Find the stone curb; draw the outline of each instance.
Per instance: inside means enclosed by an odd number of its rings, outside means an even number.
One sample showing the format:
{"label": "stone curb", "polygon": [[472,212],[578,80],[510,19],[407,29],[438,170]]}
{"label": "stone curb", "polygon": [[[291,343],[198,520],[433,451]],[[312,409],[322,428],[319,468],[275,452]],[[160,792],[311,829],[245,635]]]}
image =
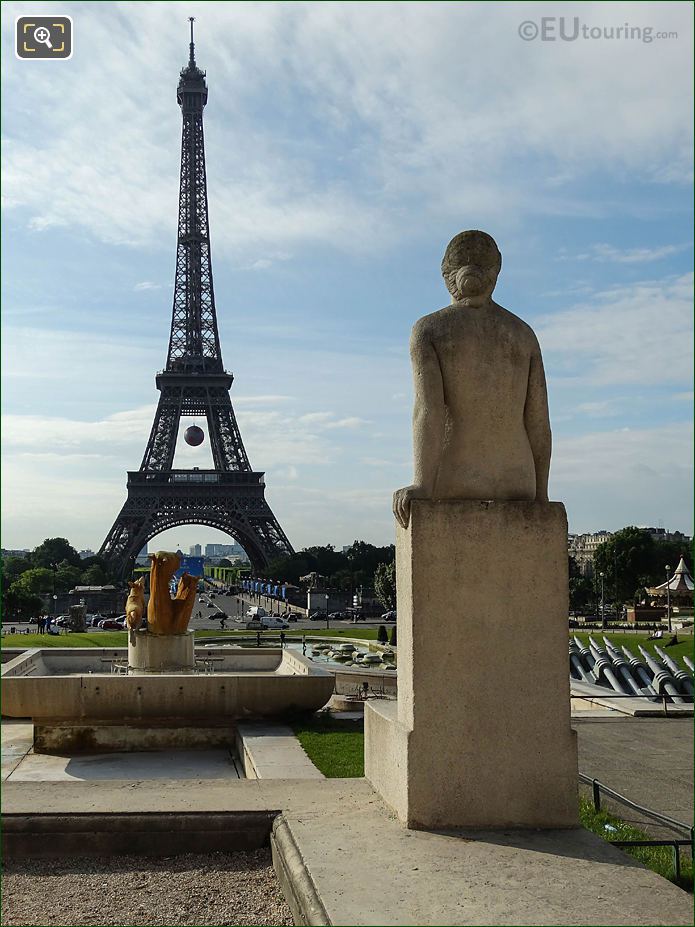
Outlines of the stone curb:
{"label": "stone curb", "polygon": [[284,815],[279,814],[274,821],[270,838],[273,865],[285,898],[291,910],[295,924],[310,927],[330,927],[331,922],[305,864],[304,860],[291,832],[289,825]]}

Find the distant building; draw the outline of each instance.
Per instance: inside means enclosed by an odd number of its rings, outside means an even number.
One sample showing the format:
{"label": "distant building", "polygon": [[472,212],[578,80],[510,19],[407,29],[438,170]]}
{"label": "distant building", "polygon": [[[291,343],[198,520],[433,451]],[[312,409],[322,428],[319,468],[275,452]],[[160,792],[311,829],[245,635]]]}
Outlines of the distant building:
{"label": "distant building", "polygon": [[205,545],[205,557],[212,559],[217,559],[225,557],[240,557],[246,560],[246,554],[242,546],[238,543],[228,544],[219,544],[215,543]]}
{"label": "distant building", "polygon": [[95,552],[90,549],[86,549],[84,550],[80,550],[79,553],[80,558],[84,560],[85,559],[91,558],[95,556]]}
{"label": "distant building", "polygon": [[672,532],[662,527],[656,527],[638,526],[640,530],[648,532],[652,536],[655,541],[673,541],[686,543],[690,543],[691,539],[690,537],[678,531]]}
{"label": "distant building", "polygon": [[195,557],[202,557],[202,548],[200,544],[194,544],[189,547],[189,555]]}
{"label": "distant building", "polygon": [[594,559],[598,546],[608,541],[613,536],[612,532],[601,530],[597,532],[568,536],[568,552],[574,559],[581,574],[589,578],[594,575]]}
{"label": "distant building", "polygon": [[31,551],[27,549],[8,549],[2,548],[0,550],[0,554],[3,558],[10,557],[17,557],[24,558],[28,557]]}
{"label": "distant building", "polygon": [[[575,560],[582,575],[591,578],[594,574],[594,558],[599,545],[609,540],[613,536],[612,532],[602,530],[597,532],[568,536],[568,552]],[[672,541],[690,543],[690,537],[678,531],[672,532],[662,527],[653,527],[639,526],[640,530],[648,532],[655,541]]]}

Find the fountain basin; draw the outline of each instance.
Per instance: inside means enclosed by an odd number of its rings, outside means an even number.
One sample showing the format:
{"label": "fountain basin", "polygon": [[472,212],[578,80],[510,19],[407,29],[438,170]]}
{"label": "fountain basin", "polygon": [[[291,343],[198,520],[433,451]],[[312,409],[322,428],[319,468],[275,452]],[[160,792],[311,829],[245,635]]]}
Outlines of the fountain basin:
{"label": "fountain basin", "polygon": [[301,712],[318,710],[328,702],[334,690],[334,674],[297,653],[280,648],[247,649],[206,647],[195,652],[196,672],[126,674],[127,654],[126,648],[58,648],[29,650],[5,664],[2,670],[2,714],[7,717],[33,719],[36,751],[54,752],[62,748],[123,749],[126,741],[132,749],[160,748],[174,745],[233,742],[234,722],[243,719],[283,718]]}

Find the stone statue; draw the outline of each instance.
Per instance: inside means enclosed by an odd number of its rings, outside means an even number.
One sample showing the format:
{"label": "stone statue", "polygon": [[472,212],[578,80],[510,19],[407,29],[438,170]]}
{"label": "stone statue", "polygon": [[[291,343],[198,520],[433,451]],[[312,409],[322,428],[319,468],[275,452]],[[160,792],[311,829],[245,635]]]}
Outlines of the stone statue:
{"label": "stone statue", "polygon": [[145,604],[144,601],[144,588],[145,578],[141,577],[140,579],[134,582],[129,581],[128,584],[130,591],[126,603],[125,610],[127,627],[131,632],[136,630],[141,626],[143,618]]}
{"label": "stone statue", "polygon": [[82,632],[86,631],[86,606],[82,604],[78,604],[69,606],[69,618],[67,626],[70,631],[75,632]]}
{"label": "stone statue", "polygon": [[198,578],[185,573],[180,578],[176,595],[172,600],[170,592],[170,584],[173,576],[180,566],[180,558],[178,553],[159,551],[149,556],[151,562],[150,581],[150,596],[148,604],[148,629],[152,634],[162,635],[185,634],[195,601]]}
{"label": "stone statue", "polygon": [[551,437],[544,370],[539,344],[531,327],[491,299],[501,267],[501,255],[493,238],[484,232],[474,230],[461,232],[450,241],[442,262],[442,274],[453,300],[449,306],[419,319],[413,327],[410,346],[414,383],[414,483],[395,492],[392,506],[397,520],[405,528],[409,523],[411,499],[546,501],[551,448]]}

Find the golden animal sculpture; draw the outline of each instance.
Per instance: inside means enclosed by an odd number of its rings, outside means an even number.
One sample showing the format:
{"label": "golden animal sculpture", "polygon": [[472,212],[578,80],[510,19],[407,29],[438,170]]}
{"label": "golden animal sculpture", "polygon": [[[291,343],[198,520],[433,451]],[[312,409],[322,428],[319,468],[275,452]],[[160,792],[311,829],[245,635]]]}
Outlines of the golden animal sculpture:
{"label": "golden animal sculpture", "polygon": [[180,557],[174,552],[159,551],[150,555],[151,566],[150,579],[150,597],[148,605],[148,629],[151,633],[163,635],[180,634],[185,633],[193,610],[198,579],[186,573],[180,578],[176,595],[172,600],[170,593],[171,578],[180,567]]}
{"label": "golden animal sculpture", "polygon": [[135,582],[128,582],[130,590],[125,606],[126,624],[130,632],[131,640],[135,632],[142,624],[145,604],[144,601],[144,588],[145,578],[143,576]]}

